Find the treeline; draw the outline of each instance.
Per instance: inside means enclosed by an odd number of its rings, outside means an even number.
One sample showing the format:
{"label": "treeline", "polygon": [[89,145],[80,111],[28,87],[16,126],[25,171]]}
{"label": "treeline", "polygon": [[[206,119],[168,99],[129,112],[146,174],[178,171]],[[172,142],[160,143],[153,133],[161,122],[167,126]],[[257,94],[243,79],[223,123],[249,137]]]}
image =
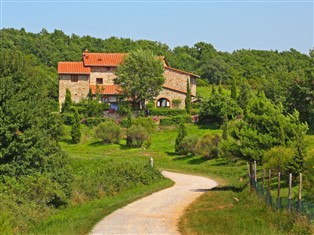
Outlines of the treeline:
{"label": "treeline", "polygon": [[44,70],[47,70],[55,74],[54,86],[52,89],[53,96],[57,101],[57,79],[56,70],[58,61],[81,61],[82,52],[87,48],[91,52],[129,52],[140,48],[153,51],[157,55],[161,55],[165,56],[170,65],[173,67],[195,73],[201,76],[199,80],[199,85],[214,84],[222,83],[231,85],[234,81],[238,87],[246,80],[252,88],[264,92],[267,98],[276,104],[283,103],[285,113],[292,113],[296,108],[299,112],[301,121],[305,121],[309,123],[310,130],[314,130],[314,49],[309,51],[309,55],[301,53],[294,49],[282,52],[274,51],[241,49],[230,53],[217,51],[211,43],[199,42],[192,47],[186,46],[179,46],[171,50],[168,45],[158,42],[146,40],[134,40],[127,38],[121,38],[113,37],[106,39],[95,38],[90,36],[67,35],[60,30],[54,30],[51,34],[43,28],[38,34],[26,32],[23,28],[21,30],[13,29],[3,29],[0,31],[1,35],[0,47],[3,49],[22,53],[32,58],[33,63],[40,64]]}

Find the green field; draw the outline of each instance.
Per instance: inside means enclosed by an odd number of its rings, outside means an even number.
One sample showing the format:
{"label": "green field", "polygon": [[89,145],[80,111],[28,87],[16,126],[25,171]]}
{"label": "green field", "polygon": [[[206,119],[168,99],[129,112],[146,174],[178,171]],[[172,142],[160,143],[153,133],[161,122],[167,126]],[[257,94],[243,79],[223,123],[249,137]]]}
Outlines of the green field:
{"label": "green field", "polygon": [[[305,227],[306,223],[302,221],[296,221],[294,217],[284,211],[274,212],[257,199],[254,193],[250,193],[247,186],[247,166],[245,162],[231,163],[224,159],[206,160],[199,156],[180,156],[174,153],[174,144],[177,133],[176,128],[170,127],[159,130],[152,134],[152,143],[149,149],[139,148],[128,148],[124,139],[118,144],[103,144],[93,137],[93,130],[82,125],[84,134],[80,144],[70,144],[68,134],[61,143],[62,149],[68,153],[71,161],[76,162],[84,161],[84,162],[107,159],[120,163],[131,161],[147,163],[152,156],[155,166],[160,169],[206,176],[215,179],[220,185],[211,191],[207,192],[188,208],[187,212],[180,221],[180,231],[184,234],[286,234],[291,231],[300,232]],[[170,186],[171,182],[163,180],[154,184],[134,189],[109,197],[105,197],[68,208],[57,213],[40,223],[31,230],[31,234],[86,234],[98,220],[110,212],[138,198],[165,187]],[[203,128],[191,124],[187,126],[188,134],[201,136],[208,133],[218,134],[222,131]]]}

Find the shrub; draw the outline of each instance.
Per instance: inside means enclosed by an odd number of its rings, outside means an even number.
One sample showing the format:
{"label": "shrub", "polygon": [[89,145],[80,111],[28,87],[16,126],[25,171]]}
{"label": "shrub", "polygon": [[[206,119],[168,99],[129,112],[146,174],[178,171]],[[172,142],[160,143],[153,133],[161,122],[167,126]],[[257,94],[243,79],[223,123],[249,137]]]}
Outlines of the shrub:
{"label": "shrub", "polygon": [[214,135],[206,134],[197,144],[196,149],[197,153],[204,157],[208,159],[216,158],[218,157],[219,149],[219,144],[221,140],[220,136],[216,135]]}
{"label": "shrub", "polygon": [[289,166],[291,163],[293,159],[294,154],[294,150],[291,148],[289,148],[281,146],[275,146],[264,153],[263,160],[263,164],[266,169],[269,169],[275,172],[281,172],[282,174],[289,173]]}
{"label": "shrub", "polygon": [[100,123],[108,121],[114,122],[114,120],[113,119],[98,117],[89,117],[87,118],[86,119],[85,124],[88,126],[98,126]]}
{"label": "shrub", "polygon": [[95,134],[96,138],[102,139],[104,143],[119,143],[121,136],[121,128],[113,122],[103,122],[97,126],[95,130]]}
{"label": "shrub", "polygon": [[199,138],[197,136],[193,135],[189,136],[187,136],[182,140],[181,144],[182,154],[187,154],[192,153],[190,154],[195,154],[197,153],[196,149],[197,151],[196,147],[199,140]]}
{"label": "shrub", "polygon": [[175,141],[175,152],[180,154],[184,153],[182,143],[183,140],[187,135],[186,129],[184,123],[180,122],[179,124],[178,131],[178,135]]}
{"label": "shrub", "polygon": [[160,119],[160,126],[169,126],[176,125],[181,122],[186,123],[191,123],[191,119],[192,120],[190,115],[178,115],[176,116],[165,118]]}
{"label": "shrub", "polygon": [[149,134],[145,127],[141,126],[137,126],[133,125],[128,129],[127,138],[127,145],[131,147],[135,147],[138,148],[142,146],[144,142],[148,140],[149,138]]}
{"label": "shrub", "polygon": [[140,126],[144,127],[147,131],[149,133],[151,133],[155,131],[156,129],[156,125],[151,117],[140,117],[132,119],[132,124],[136,126]]}
{"label": "shrub", "polygon": [[171,116],[184,115],[186,114],[186,110],[184,109],[178,109],[162,108],[153,108],[148,111],[150,111],[150,115],[155,116]]}
{"label": "shrub", "polygon": [[62,113],[62,120],[65,125],[71,125],[73,121],[74,115],[71,113],[65,112],[67,113]]}
{"label": "shrub", "polygon": [[172,102],[173,109],[174,108],[178,109],[182,102],[182,100],[180,99],[173,99]]}
{"label": "shrub", "polygon": [[87,100],[86,103],[86,113],[88,117],[99,117],[103,115],[105,107],[105,105],[98,100],[97,99],[95,100]]}
{"label": "shrub", "polygon": [[312,149],[308,152],[308,156],[305,160],[305,180],[304,187],[307,193],[310,200],[314,202],[314,149]]}
{"label": "shrub", "polygon": [[151,101],[146,104],[146,109],[151,109],[155,107],[155,105],[153,101]]}

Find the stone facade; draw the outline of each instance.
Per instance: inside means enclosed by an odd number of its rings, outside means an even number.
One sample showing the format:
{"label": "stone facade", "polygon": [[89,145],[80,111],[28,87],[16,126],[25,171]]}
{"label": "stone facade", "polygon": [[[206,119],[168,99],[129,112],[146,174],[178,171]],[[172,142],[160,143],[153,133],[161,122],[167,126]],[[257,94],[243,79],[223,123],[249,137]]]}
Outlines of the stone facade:
{"label": "stone facade", "polygon": [[[89,92],[90,88],[94,88],[97,83],[97,78],[102,78],[102,85],[107,86],[108,95],[106,92],[102,93],[103,97],[117,97],[121,96],[121,93],[114,93],[115,91],[108,88],[113,87],[116,76],[114,71],[121,61],[123,57],[122,55],[113,53],[89,53],[87,52],[83,54],[83,62],[61,62],[58,64],[59,82],[59,102],[61,106],[65,99],[66,89],[70,89],[73,102],[78,102],[84,98],[86,98]],[[164,71],[163,75],[165,78],[165,82],[161,91],[155,99],[155,105],[163,103],[167,103],[167,107],[173,108],[172,102],[175,98],[181,100],[180,108],[185,108],[186,89],[187,81],[190,81],[191,95],[195,97],[196,95],[196,79],[198,76],[184,71],[169,67],[163,57],[161,57],[164,61]],[[75,76],[79,79],[70,81],[72,76]],[[161,98],[160,102],[157,101]]]}
{"label": "stone facade", "polygon": [[82,98],[86,98],[88,94],[89,90],[89,75],[77,75],[78,77],[78,81],[76,82],[71,82],[71,75],[59,75],[59,102],[60,106],[63,102],[64,103],[66,91],[68,88],[71,92],[71,97],[73,102],[79,102]]}
{"label": "stone facade", "polygon": [[99,78],[103,78],[103,84],[112,85],[114,84],[114,80],[116,77],[116,75],[114,73],[114,68],[112,67],[91,67],[90,81],[90,85],[96,85],[96,79]]}

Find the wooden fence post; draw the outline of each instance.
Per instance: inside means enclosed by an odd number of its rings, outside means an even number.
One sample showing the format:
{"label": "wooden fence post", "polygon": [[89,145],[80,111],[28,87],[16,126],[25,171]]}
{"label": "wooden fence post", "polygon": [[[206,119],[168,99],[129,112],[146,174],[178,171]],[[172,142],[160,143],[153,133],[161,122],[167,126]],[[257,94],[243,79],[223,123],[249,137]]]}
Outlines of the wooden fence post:
{"label": "wooden fence post", "polygon": [[298,207],[299,212],[302,212],[302,173],[300,173],[300,180],[299,191],[298,204],[299,206],[298,205],[299,209]]}
{"label": "wooden fence post", "polygon": [[288,199],[288,208],[291,213],[292,207],[291,203],[292,195],[291,197],[292,185],[292,175],[290,172],[289,177],[289,184]]}
{"label": "wooden fence post", "polygon": [[280,208],[281,207],[280,202],[280,172],[278,172],[278,181],[277,196],[277,208]]}

